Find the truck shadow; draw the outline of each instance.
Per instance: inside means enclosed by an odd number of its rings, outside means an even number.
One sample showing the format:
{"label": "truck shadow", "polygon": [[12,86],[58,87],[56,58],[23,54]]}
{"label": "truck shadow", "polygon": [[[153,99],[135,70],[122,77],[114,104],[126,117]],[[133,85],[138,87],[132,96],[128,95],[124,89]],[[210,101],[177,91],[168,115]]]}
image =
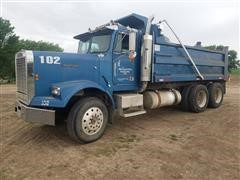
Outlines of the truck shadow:
{"label": "truck shadow", "polygon": [[[154,128],[161,130],[163,123],[170,123],[173,121],[178,121],[180,115],[189,116],[189,112],[180,111],[178,107],[165,107],[160,109],[150,110],[145,114],[143,115],[126,118],[119,117],[114,119],[114,123],[108,125],[106,131],[101,139],[95,142],[89,144],[85,144],[85,145],[89,146],[91,144],[98,144],[104,142],[104,143],[112,141],[120,135],[135,133],[141,133],[141,130]],[[84,145],[76,142],[70,139],[68,135],[65,122],[60,122],[55,126],[29,124],[27,124],[28,128],[23,131],[18,133],[18,137],[14,139],[13,144],[23,145],[27,145],[36,144],[43,146],[50,146],[57,149],[62,147],[66,147],[74,145]]]}

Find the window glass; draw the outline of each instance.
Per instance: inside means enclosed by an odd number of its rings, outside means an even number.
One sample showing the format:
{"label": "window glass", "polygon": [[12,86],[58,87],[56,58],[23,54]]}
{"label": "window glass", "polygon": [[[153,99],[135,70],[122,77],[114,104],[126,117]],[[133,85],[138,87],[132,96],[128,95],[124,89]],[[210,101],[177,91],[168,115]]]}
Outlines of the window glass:
{"label": "window glass", "polygon": [[78,49],[78,53],[83,54],[87,53],[89,48],[89,40],[85,42],[80,40],[79,43]]}
{"label": "window glass", "polygon": [[112,30],[106,29],[92,33],[85,33],[79,36],[80,41],[79,42],[78,49],[78,53],[82,54],[89,53],[97,53],[106,52],[109,48],[111,40],[112,34]]}
{"label": "window glass", "polygon": [[114,51],[119,52],[128,52],[129,50],[129,35],[125,34],[118,34],[117,39],[117,40]]}
{"label": "window glass", "polygon": [[92,38],[90,50],[91,53],[106,52],[108,50],[110,43],[111,39],[111,35],[101,35],[97,36],[93,36]]}

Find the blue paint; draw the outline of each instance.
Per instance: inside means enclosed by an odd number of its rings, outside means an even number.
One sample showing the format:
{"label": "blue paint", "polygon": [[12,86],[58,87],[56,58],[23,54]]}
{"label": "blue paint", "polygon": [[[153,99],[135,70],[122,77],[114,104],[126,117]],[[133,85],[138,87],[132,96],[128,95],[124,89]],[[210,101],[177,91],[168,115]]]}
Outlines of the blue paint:
{"label": "blue paint", "polygon": [[[196,74],[183,49],[180,45],[169,42],[165,36],[160,34],[160,32],[157,27],[158,26],[153,25],[152,30],[158,36],[155,36],[154,43],[160,46],[160,51],[155,51],[153,59],[153,77],[152,82],[177,82],[196,81]],[[226,70],[226,66],[227,60],[225,56],[225,52],[221,52],[211,51],[201,48],[186,46],[189,53],[193,59],[197,67],[203,76],[205,80],[211,80],[228,79],[228,73]]]}
{"label": "blue paint", "polygon": [[[137,92],[140,87],[140,67],[141,55],[142,37],[144,33],[147,22],[147,18],[136,14],[133,14],[126,17],[116,20],[123,25],[138,29],[136,45],[136,51],[137,55],[134,61],[130,61],[128,57],[128,53],[121,52],[121,53],[115,51],[118,34],[126,32],[126,28],[119,26],[119,30],[112,30],[111,35],[111,40],[107,52],[97,53],[90,53],[84,54],[38,51],[34,51],[34,75],[38,74],[38,80],[35,81],[35,95],[32,100],[31,106],[42,107],[65,108],[72,96],[82,90],[89,88],[94,88],[107,94],[114,105],[113,92]],[[160,46],[160,51],[155,51],[153,55],[152,63],[152,83],[176,82],[199,81],[181,46],[167,41],[167,38],[160,33],[160,31],[156,25],[152,25],[151,32],[154,36],[153,43]],[[228,74],[227,69],[227,56],[222,52],[209,51],[202,48],[186,46],[190,54],[193,58],[197,66],[205,79],[214,81],[227,79]],[[60,57],[60,64],[50,64],[41,62],[41,56]],[[61,95],[57,97],[52,96],[51,91],[52,86],[60,87],[61,91]],[[89,32],[75,36],[76,39],[88,39],[92,34]]]}
{"label": "blue paint", "polygon": [[[31,104],[31,105],[36,106],[42,106],[42,102],[45,101],[49,101],[48,106],[49,107],[55,107],[60,108],[65,107],[71,98],[73,96],[80,91],[85,89],[88,88],[92,88],[97,89],[101,91],[107,93],[111,98],[111,92],[110,92],[106,89],[105,89],[95,82],[87,80],[79,80],[77,81],[68,81],[57,83],[53,83],[52,86],[55,86],[60,87],[61,91],[61,95],[56,97],[50,96],[35,96],[32,101]],[[111,100],[114,105],[114,102],[112,98],[111,99]]]}

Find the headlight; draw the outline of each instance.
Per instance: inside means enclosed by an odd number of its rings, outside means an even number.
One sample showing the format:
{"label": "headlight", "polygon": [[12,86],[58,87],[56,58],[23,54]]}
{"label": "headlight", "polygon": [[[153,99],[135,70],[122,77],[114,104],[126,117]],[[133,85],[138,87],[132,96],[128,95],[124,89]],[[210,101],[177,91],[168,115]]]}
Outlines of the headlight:
{"label": "headlight", "polygon": [[60,96],[60,87],[53,86],[51,92],[53,96]]}

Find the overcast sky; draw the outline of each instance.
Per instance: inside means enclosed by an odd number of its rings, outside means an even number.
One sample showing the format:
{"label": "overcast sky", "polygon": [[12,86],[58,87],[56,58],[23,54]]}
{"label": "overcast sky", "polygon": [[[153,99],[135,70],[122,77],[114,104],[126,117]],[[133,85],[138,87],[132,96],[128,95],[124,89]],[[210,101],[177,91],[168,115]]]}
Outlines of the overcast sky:
{"label": "overcast sky", "polygon": [[[228,0],[224,1],[203,1],[205,0],[187,2],[167,1],[157,2],[151,1],[141,2],[140,0],[129,2],[123,0],[119,1],[83,2],[82,3],[65,1],[57,2],[50,2],[50,1],[31,3],[26,1],[16,0],[2,0],[1,4],[2,6],[0,10],[3,17],[10,20],[15,29],[16,34],[25,39],[40,40],[58,43],[67,52],[76,52],[77,48],[77,41],[72,38],[74,35],[86,32],[89,27],[93,28],[97,26],[118,18],[122,17],[134,12],[146,16],[155,15],[154,23],[162,19],[166,19],[173,27],[184,43],[190,45],[194,45],[196,41],[201,41],[203,45],[220,44],[226,45],[240,53],[239,46],[239,14],[240,10],[238,1],[232,1]],[[165,26],[163,32],[170,37],[170,39],[175,41]]]}

